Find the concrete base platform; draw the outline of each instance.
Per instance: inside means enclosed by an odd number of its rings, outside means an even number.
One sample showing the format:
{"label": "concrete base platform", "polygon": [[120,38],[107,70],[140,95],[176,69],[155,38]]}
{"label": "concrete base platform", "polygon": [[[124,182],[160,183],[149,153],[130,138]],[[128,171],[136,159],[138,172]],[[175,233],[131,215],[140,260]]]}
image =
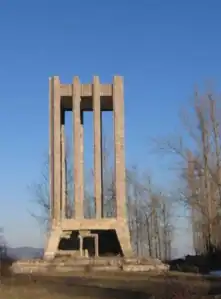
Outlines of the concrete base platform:
{"label": "concrete base platform", "polygon": [[12,271],[15,273],[61,273],[76,272],[80,273],[87,272],[104,272],[108,271],[121,272],[147,272],[151,271],[156,272],[165,272],[169,270],[169,266],[164,264],[160,261],[156,259],[135,259],[128,261],[123,258],[115,258],[111,257],[109,258],[98,258],[94,259],[90,258],[56,258],[51,262],[43,260],[27,260],[19,261],[15,262],[12,266]]}

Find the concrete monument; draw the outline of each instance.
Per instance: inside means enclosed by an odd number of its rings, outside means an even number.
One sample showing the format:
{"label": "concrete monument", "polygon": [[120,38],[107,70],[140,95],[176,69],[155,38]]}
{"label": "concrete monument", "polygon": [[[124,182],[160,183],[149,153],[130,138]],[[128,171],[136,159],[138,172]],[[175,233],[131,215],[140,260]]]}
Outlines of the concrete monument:
{"label": "concrete monument", "polygon": [[[118,255],[128,257],[132,255],[132,251],[127,220],[126,201],[124,135],[124,102],[123,79],[119,76],[114,76],[112,84],[101,84],[98,77],[94,75],[92,84],[81,84],[78,77],[74,77],[72,84],[63,85],[60,81],[58,76],[50,78],[50,93],[49,97],[50,115],[50,147],[49,151],[50,163],[50,189],[51,211],[51,228],[44,254],[45,259],[53,259],[57,253],[67,253],[67,246],[64,246],[65,240],[69,243],[68,251],[79,256],[104,256],[108,254]],[[113,111],[114,133],[114,152],[116,208],[116,218],[104,218],[103,209],[102,154],[102,111]],[[96,216],[93,220],[84,218],[84,158],[83,137],[84,133],[83,116],[85,111],[92,111],[94,116],[93,126],[94,134],[94,194],[96,210]],[[65,111],[72,111],[73,115],[73,139],[74,143],[73,150],[74,164],[73,171],[74,201],[73,199],[75,212],[72,218],[67,218],[66,177],[65,136]]]}

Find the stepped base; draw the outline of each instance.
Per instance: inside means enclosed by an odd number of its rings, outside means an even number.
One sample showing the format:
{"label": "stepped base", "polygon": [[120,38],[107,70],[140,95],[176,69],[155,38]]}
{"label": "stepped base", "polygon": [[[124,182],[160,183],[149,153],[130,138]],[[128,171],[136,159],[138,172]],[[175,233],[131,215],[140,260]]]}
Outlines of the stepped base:
{"label": "stepped base", "polygon": [[61,273],[76,272],[80,273],[87,272],[104,272],[108,271],[121,272],[147,272],[151,271],[156,272],[165,272],[169,270],[169,266],[164,264],[159,260],[150,258],[148,259],[144,259],[130,258],[130,259],[114,257],[96,258],[67,258],[56,258],[51,262],[44,260],[24,260],[15,262],[12,266],[12,271],[15,273],[48,273],[46,274],[55,273]]}

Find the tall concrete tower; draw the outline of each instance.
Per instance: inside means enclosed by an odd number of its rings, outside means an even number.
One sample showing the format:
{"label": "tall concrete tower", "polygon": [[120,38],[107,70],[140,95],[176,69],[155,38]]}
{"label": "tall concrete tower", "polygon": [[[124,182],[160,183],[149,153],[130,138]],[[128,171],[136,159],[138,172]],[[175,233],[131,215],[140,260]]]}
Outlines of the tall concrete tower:
{"label": "tall concrete tower", "polygon": [[[119,76],[114,76],[112,84],[100,84],[99,77],[94,76],[92,84],[81,84],[78,77],[74,77],[72,84],[65,85],[60,83],[59,77],[50,77],[50,94],[49,98],[50,112],[50,147],[49,151],[50,161],[50,187],[51,221],[51,229],[45,251],[45,259],[55,258],[56,253],[67,253],[67,249],[78,256],[100,256],[108,254],[127,256],[131,256],[132,252],[128,225],[127,221],[126,202],[125,154],[124,145],[124,102],[123,79]],[[114,155],[116,210],[116,217],[112,218],[104,218],[103,209],[103,187],[102,164],[102,111],[113,111],[114,133]],[[85,110],[93,112],[94,150],[94,196],[96,211],[96,217],[93,219],[84,219],[84,122],[83,118]],[[67,218],[66,162],[65,129],[65,111],[72,111],[73,115],[73,162],[74,210],[75,212],[72,218]]]}

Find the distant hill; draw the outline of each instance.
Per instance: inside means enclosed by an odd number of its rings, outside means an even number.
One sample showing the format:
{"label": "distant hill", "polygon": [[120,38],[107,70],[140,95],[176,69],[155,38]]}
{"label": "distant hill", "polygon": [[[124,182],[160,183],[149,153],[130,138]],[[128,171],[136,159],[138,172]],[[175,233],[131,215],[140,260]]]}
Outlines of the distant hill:
{"label": "distant hill", "polygon": [[45,251],[41,248],[25,247],[18,247],[16,248],[7,248],[7,252],[8,256],[9,256],[16,259],[26,259],[39,258],[43,257],[43,251]]}

